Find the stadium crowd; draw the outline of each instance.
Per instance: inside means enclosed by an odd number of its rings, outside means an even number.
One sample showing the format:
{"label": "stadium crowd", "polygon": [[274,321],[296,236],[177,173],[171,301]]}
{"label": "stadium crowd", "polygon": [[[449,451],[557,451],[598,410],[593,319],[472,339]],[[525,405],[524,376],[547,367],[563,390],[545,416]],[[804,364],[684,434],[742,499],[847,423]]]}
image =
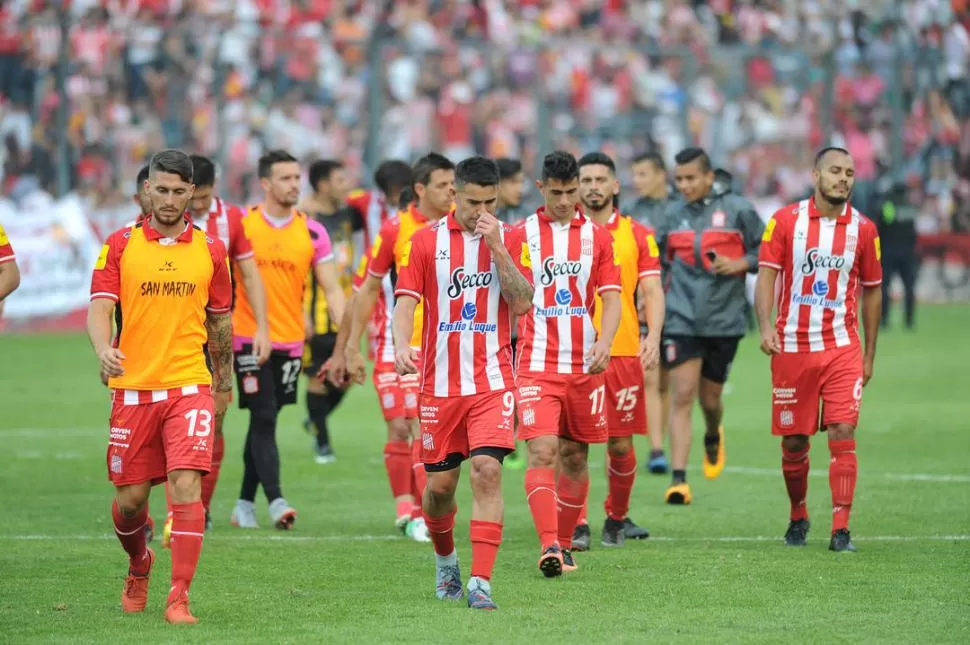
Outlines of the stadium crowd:
{"label": "stadium crowd", "polygon": [[[888,20],[892,3],[734,1],[438,0],[387,2],[360,0],[221,0],[72,0],[69,4],[66,77],[67,131],[59,135],[57,69],[61,52],[60,1],[16,0],[0,7],[0,162],[3,195],[17,203],[36,191],[57,192],[58,135],[67,137],[70,187],[85,197],[93,217],[112,225],[127,215],[127,188],[150,151],[174,145],[215,156],[225,166],[223,194],[242,204],[257,196],[254,161],[270,147],[285,147],[301,159],[340,157],[353,178],[366,184],[379,157],[413,159],[432,147],[458,159],[475,150],[494,157],[520,157],[533,170],[541,143],[572,150],[604,149],[625,169],[636,152],[656,144],[670,163],[673,153],[692,142],[706,147],[744,183],[745,192],[765,214],[808,188],[811,160],[806,152],[818,148],[828,126],[857,159],[861,193],[892,161],[893,102],[901,100],[908,198],[920,206],[920,231],[970,230],[970,131],[967,74],[970,57],[970,19],[964,2],[904,0],[902,16]],[[378,159],[364,158],[371,135]]]}

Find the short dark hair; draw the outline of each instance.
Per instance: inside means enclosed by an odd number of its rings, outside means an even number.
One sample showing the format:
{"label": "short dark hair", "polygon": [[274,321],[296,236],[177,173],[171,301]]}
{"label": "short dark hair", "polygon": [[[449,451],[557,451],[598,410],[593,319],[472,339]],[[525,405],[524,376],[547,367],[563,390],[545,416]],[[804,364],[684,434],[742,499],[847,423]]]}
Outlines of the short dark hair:
{"label": "short dark hair", "polygon": [[209,187],[214,186],[216,173],[214,163],[210,158],[197,154],[189,155],[193,165],[193,183],[197,186]]}
{"label": "short dark hair", "polygon": [[656,170],[667,172],[667,166],[662,156],[657,152],[652,151],[638,154],[633,160],[633,165],[646,162],[651,163]]}
{"label": "short dark hair", "polygon": [[712,166],[710,158],[706,151],[698,147],[689,147],[682,150],[675,155],[675,160],[678,165],[685,165],[698,160],[700,164],[702,172],[711,172]]}
{"label": "short dark hair", "polygon": [[611,174],[616,175],[616,168],[613,159],[604,153],[600,152],[592,152],[584,155],[578,160],[577,164],[580,169],[585,166],[590,165],[601,165],[605,166],[609,169]]}
{"label": "short dark hair", "polygon": [[379,190],[386,195],[390,195],[393,192],[410,187],[412,174],[410,165],[403,161],[394,159],[381,162],[377,168],[374,175],[374,181]]}
{"label": "short dark hair", "polygon": [[299,162],[296,158],[287,151],[280,149],[276,149],[268,152],[261,156],[258,161],[258,178],[271,178],[273,166],[278,163],[288,163]]}
{"label": "short dark hair", "polygon": [[572,180],[578,178],[579,170],[576,158],[568,152],[560,150],[556,150],[546,155],[543,160],[543,165],[541,173],[541,178],[544,183],[552,179],[558,180],[562,182],[567,182]]}
{"label": "short dark hair", "polygon": [[407,209],[410,204],[414,201],[416,197],[413,188],[410,186],[404,186],[401,190],[397,206],[400,209]]}
{"label": "short dark hair", "polygon": [[518,159],[503,157],[495,160],[498,168],[500,179],[503,180],[511,179],[517,174],[522,172],[522,162]]}
{"label": "short dark hair", "polygon": [[813,164],[813,168],[819,168],[819,165],[823,158],[830,152],[838,152],[852,157],[849,151],[841,147],[833,146],[823,147],[816,155]]}
{"label": "short dark hair", "polygon": [[148,180],[150,172],[150,165],[144,165],[139,171],[136,177],[136,192],[140,192],[143,188],[144,182]]}
{"label": "short dark hair", "polygon": [[497,186],[501,178],[499,166],[492,160],[482,156],[473,156],[462,161],[455,167],[455,187],[460,190],[467,184],[472,184],[480,186]]}
{"label": "short dark hair", "polygon": [[175,149],[165,149],[153,155],[149,164],[149,176],[162,172],[177,175],[183,181],[187,183],[192,183],[193,177],[193,165],[188,154],[181,150]]}
{"label": "short dark hair", "polygon": [[412,167],[412,185],[420,184],[427,186],[430,182],[433,172],[437,170],[455,170],[455,165],[447,157],[435,152],[430,152],[417,160]]}
{"label": "short dark hair", "polygon": [[309,166],[308,175],[309,185],[312,190],[316,190],[319,182],[329,180],[333,172],[344,167],[344,165],[341,161],[330,159],[322,159],[314,162]]}

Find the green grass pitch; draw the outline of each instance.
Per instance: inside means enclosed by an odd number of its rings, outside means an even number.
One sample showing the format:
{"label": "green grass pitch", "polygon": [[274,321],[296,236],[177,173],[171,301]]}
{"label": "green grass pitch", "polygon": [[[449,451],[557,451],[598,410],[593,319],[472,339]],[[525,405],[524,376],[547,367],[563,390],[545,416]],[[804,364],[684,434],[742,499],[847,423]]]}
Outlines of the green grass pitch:
{"label": "green grass pitch", "polygon": [[[385,433],[371,386],[355,388],[331,422],[336,464],[316,466],[302,425],[303,404],[285,409],[279,426],[284,492],[300,514],[295,530],[284,535],[269,527],[245,533],[227,524],[240,481],[245,417],[234,410],[227,420],[227,458],[213,505],[215,529],[207,536],[191,600],[200,625],[175,629],[161,617],[169,578],[169,554],[160,551],[146,613],[123,616],[118,602],[127,560],[112,533],[104,456],[109,402],[97,379],[96,362],[83,335],[0,337],[0,643],[257,643],[736,643],[970,643],[970,408],[967,326],[970,307],[940,306],[921,310],[919,332],[890,331],[882,335],[874,379],[865,392],[858,447],[860,471],[852,522],[857,554],[834,554],[827,551],[830,511],[825,436],[814,441],[809,501],[814,526],[805,550],[782,546],[788,507],[780,472],[779,442],[769,435],[770,388],[767,359],[758,353],[756,337],[744,339],[726,399],[727,469],[720,479],[709,483],[700,474],[701,442],[695,441],[689,474],[696,498],[690,507],[666,507],[661,501],[667,478],[639,474],[630,515],[654,536],[610,552],[598,545],[605,487],[602,447],[591,452],[593,552],[577,555],[580,570],[557,580],[544,580],[535,568],[538,545],[524,496],[522,471],[505,473],[505,535],[492,585],[499,612],[477,612],[435,601],[432,549],[394,534],[392,504],[381,455]],[[468,522],[471,505],[467,484],[461,488],[456,538],[465,576],[469,570]],[[163,492],[156,488],[152,502],[155,518],[163,517]],[[268,526],[264,498],[258,499],[260,520]]]}

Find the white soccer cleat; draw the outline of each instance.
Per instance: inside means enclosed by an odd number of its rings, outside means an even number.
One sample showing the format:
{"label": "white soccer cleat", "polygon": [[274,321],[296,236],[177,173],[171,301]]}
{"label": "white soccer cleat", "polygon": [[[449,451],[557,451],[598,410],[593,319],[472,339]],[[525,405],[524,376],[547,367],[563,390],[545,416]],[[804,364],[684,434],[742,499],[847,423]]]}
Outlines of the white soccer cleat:
{"label": "white soccer cleat", "polygon": [[284,498],[280,497],[272,501],[269,505],[269,509],[270,515],[275,526],[281,530],[287,530],[291,529],[295,521],[297,514],[295,510],[288,504]]}
{"label": "white soccer cleat", "polygon": [[232,526],[249,529],[258,529],[259,525],[256,519],[254,504],[255,503],[243,500],[238,500],[232,512],[230,520]]}
{"label": "white soccer cleat", "polygon": [[422,516],[417,518],[412,520],[407,525],[406,532],[407,536],[416,541],[425,543],[432,542],[425,521]]}

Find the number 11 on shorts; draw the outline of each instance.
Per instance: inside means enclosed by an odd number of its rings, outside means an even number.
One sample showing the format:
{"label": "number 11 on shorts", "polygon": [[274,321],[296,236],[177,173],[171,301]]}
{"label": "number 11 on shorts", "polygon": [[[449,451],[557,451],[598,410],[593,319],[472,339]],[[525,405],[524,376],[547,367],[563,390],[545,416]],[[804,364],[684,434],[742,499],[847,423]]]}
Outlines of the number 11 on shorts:
{"label": "number 11 on shorts", "polygon": [[593,390],[588,397],[591,401],[591,414],[595,415],[603,412],[605,401],[605,385],[601,385]]}

